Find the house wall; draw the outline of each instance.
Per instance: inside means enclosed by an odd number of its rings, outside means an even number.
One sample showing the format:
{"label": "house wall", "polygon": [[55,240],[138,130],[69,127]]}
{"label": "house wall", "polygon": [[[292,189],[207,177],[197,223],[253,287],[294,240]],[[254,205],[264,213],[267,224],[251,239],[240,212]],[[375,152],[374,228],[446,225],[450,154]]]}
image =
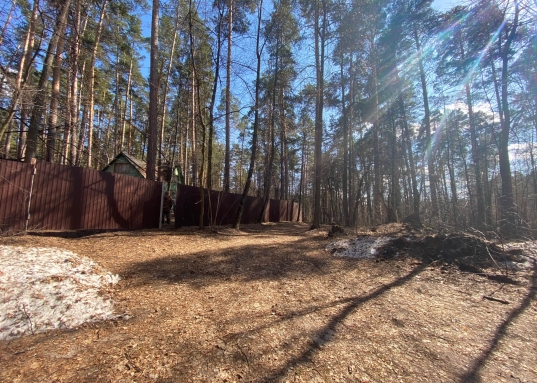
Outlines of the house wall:
{"label": "house wall", "polygon": [[115,160],[110,163],[104,171],[110,173],[118,174],[114,171],[114,168],[115,164],[127,164],[129,167],[129,172],[127,173],[121,173],[121,174],[130,176],[138,178],[144,178],[140,172],[139,172],[125,157],[121,156]]}

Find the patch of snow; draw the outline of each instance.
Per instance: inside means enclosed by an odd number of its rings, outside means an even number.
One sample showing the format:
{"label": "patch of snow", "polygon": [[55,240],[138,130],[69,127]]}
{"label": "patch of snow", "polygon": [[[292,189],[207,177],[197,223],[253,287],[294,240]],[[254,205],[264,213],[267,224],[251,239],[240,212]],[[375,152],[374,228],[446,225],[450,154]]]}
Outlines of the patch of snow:
{"label": "patch of snow", "polygon": [[76,327],[84,323],[115,318],[113,302],[100,294],[100,290],[107,285],[117,283],[120,279],[118,275],[113,275],[91,260],[69,251],[55,248],[30,248],[7,246],[0,246],[0,339],[11,339],[27,334],[41,332],[52,329]]}
{"label": "patch of snow", "polygon": [[327,251],[331,251],[336,256],[356,258],[367,258],[372,259],[378,257],[378,249],[394,239],[391,237],[358,237],[360,238],[342,240],[328,244],[325,249]]}

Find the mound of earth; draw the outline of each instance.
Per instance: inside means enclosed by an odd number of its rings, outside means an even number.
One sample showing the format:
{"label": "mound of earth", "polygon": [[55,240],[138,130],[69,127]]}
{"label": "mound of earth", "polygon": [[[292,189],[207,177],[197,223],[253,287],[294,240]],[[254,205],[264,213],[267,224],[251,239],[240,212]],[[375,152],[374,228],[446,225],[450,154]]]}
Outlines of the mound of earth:
{"label": "mound of earth", "polygon": [[418,258],[426,263],[439,262],[445,265],[455,265],[463,271],[480,273],[489,268],[508,269],[531,268],[531,264],[527,258],[521,255],[522,250],[515,247],[506,247],[466,233],[454,232],[456,233],[419,236],[412,235],[388,236],[375,237],[371,236],[361,236],[354,239],[347,239],[334,242],[326,246],[326,250],[332,252],[338,256],[357,258],[376,258],[385,260],[404,255]]}

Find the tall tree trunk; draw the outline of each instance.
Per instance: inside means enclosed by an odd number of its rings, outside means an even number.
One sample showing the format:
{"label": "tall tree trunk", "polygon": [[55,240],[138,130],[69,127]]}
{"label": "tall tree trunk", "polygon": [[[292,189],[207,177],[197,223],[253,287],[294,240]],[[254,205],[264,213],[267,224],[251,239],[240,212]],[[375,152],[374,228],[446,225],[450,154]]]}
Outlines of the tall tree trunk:
{"label": "tall tree trunk", "polygon": [[[190,184],[189,162],[188,151],[189,133],[190,119],[186,118],[184,123],[183,146],[184,150],[183,151],[183,155],[184,159],[183,160],[184,178],[185,186]],[[187,101],[188,105],[187,110],[187,117],[188,115],[188,110],[190,107],[190,101]]]}
{"label": "tall tree trunk", "polygon": [[289,200],[289,163],[288,156],[287,133],[287,125],[286,120],[284,115],[283,106],[282,109],[281,114],[283,117],[280,133],[281,147],[281,153],[280,155],[282,159],[281,164],[282,162],[283,167],[281,170],[281,189],[280,200]]}
{"label": "tall tree trunk", "polygon": [[[15,82],[15,88],[7,114],[7,115],[0,125],[0,141],[4,133],[11,124],[20,100],[22,93],[23,87],[27,80],[30,72],[29,70],[35,57],[33,54],[33,48],[35,37],[35,33],[39,4],[39,0],[34,0],[34,2],[28,28],[23,45],[20,61]],[[14,5],[17,1],[12,1]],[[8,23],[6,20],[6,27]],[[19,140],[24,142],[26,140]],[[17,157],[21,158],[22,156]]]}
{"label": "tall tree trunk", "polygon": [[[413,223],[418,226],[421,226],[420,207],[420,195],[416,171],[416,167],[414,161],[414,157],[412,149],[412,144],[410,132],[408,125],[408,121],[406,113],[406,109],[401,88],[399,91],[398,100],[401,116],[403,139],[404,145],[408,154],[408,161],[410,172],[411,183],[412,189]],[[398,72],[396,75],[399,80]]]}
{"label": "tall tree trunk", "polygon": [[67,20],[68,11],[70,6],[70,0],[66,0],[60,7],[60,11],[58,15],[53,33],[51,37],[45,58],[43,62],[43,66],[40,77],[36,93],[34,97],[34,106],[28,131],[26,152],[25,155],[25,162],[30,163],[31,159],[37,156],[37,143],[39,131],[39,127],[41,126],[41,121],[45,112],[46,92],[46,85],[48,81],[50,69],[52,64],[53,54],[56,49],[57,44],[60,37],[60,32],[63,28]]}
{"label": "tall tree trunk", "polygon": [[476,225],[478,229],[483,230],[486,224],[485,219],[485,209],[483,188],[481,170],[481,160],[479,150],[479,145],[477,140],[477,136],[471,91],[469,82],[465,86],[467,101],[469,119],[472,153],[472,157],[474,164],[474,170],[476,190],[477,208]]}
{"label": "tall tree trunk", "polygon": [[[405,101],[403,97],[403,92],[401,88],[399,88],[399,93],[396,101],[399,103],[399,112],[401,116],[401,120],[403,137],[402,141],[404,149],[408,154],[408,166],[410,170],[410,180],[412,187],[412,223],[417,226],[421,226],[420,208],[421,200],[418,184],[418,179],[416,173],[416,166],[414,162],[414,154],[412,151],[412,139],[410,135],[410,130],[408,126],[408,120],[406,110]],[[399,72],[396,67],[395,77],[398,84],[400,84],[401,80],[399,76]]]}
{"label": "tall tree trunk", "polygon": [[429,178],[432,212],[433,218],[438,218],[438,208],[437,185],[437,177],[435,171],[433,151],[434,142],[432,141],[431,124],[430,112],[426,79],[423,61],[421,44],[419,38],[416,23],[413,26],[413,33],[418,55],[418,62],[424,107],[424,117],[426,138],[428,150],[427,151],[427,167]]}
{"label": "tall tree trunk", "polygon": [[149,116],[148,137],[147,160],[147,178],[150,180],[155,180],[157,153],[158,129],[158,71],[158,48],[159,0],[153,0],[152,7],[151,40],[150,67],[150,74],[149,85],[150,89],[149,94]]}
{"label": "tall tree trunk", "polygon": [[8,159],[9,158],[10,158],[9,154],[11,147],[11,143],[13,130],[15,127],[15,125],[12,120],[11,126],[8,129],[4,146],[4,158]]}
{"label": "tall tree trunk", "polygon": [[191,182],[192,186],[197,186],[198,184],[197,176],[198,170],[197,144],[196,119],[198,112],[196,102],[196,92],[197,84],[196,77],[197,75],[195,69],[196,69],[193,65],[192,70],[193,75],[192,80],[192,105],[191,128],[191,157],[192,171]]}
{"label": "tall tree trunk", "polygon": [[[163,98],[161,102],[161,119],[159,141],[159,146],[162,150],[164,138],[166,117],[166,105],[167,97],[169,82],[175,49],[177,38],[178,33],[179,13],[178,7],[176,16],[174,32],[168,63],[164,85]],[[131,62],[131,69],[132,67],[132,60]],[[129,78],[130,80],[130,73]],[[162,151],[161,156],[162,158]]]}
{"label": "tall tree trunk", "polygon": [[373,188],[373,219],[375,224],[379,224],[382,223],[382,202],[383,198],[382,191],[380,153],[379,137],[380,133],[380,120],[379,122],[380,115],[379,106],[378,84],[376,58],[373,58],[373,68],[372,72],[374,92],[374,109],[373,136],[374,177]]}
{"label": "tall tree trunk", "polygon": [[[320,0],[322,7],[322,16],[319,13],[319,1],[316,1],[315,8],[315,19],[314,23],[315,43],[316,79],[316,96],[315,119],[315,135],[314,166],[315,170],[314,189],[314,198],[313,221],[310,229],[315,229],[320,228],[321,220],[321,192],[322,150],[323,128],[324,92],[324,78],[325,46],[327,23],[327,8],[325,0]],[[319,17],[322,17],[322,24],[319,26]]]}
{"label": "tall tree trunk", "polygon": [[519,22],[519,5],[517,0],[514,0],[515,13],[513,23],[507,37],[503,49],[500,53],[502,62],[501,97],[503,113],[503,121],[501,127],[501,132],[499,142],[499,156],[500,174],[502,182],[502,194],[500,197],[501,219],[501,230],[503,235],[509,237],[516,234],[516,212],[514,200],[512,176],[511,172],[509,154],[509,136],[511,128],[511,115],[508,96],[509,72],[509,57],[512,53],[511,46],[516,34]]}
{"label": "tall tree trunk", "polygon": [[[349,128],[348,112],[345,99],[345,91],[344,72],[343,68],[344,64],[344,56],[342,52],[340,57],[341,63],[340,61],[341,93],[341,99],[343,130],[343,138],[342,142],[343,160],[342,189],[343,199],[342,203],[343,213],[343,223],[345,227],[350,227],[349,217],[348,194],[348,164],[349,160],[348,151],[348,132]],[[349,72],[353,69],[349,68]],[[352,66],[352,60],[350,65]]]}
{"label": "tall tree trunk", "polygon": [[84,146],[86,135],[86,129],[82,126],[78,125],[80,106],[82,103],[82,95],[84,94],[84,90],[83,86],[84,82],[84,76],[85,72],[86,62],[83,62],[82,67],[80,72],[81,76],[80,82],[82,90],[80,89],[76,98],[77,102],[76,103],[77,118],[78,136],[77,143],[76,147],[72,147],[75,151],[75,166],[79,167],[81,164]]}
{"label": "tall tree trunk", "polygon": [[49,118],[48,123],[48,132],[46,142],[46,151],[45,160],[48,162],[53,162],[55,149],[57,124],[58,119],[60,91],[61,69],[63,60],[62,58],[65,40],[64,36],[66,28],[66,22],[60,31],[61,38],[58,41],[53,62],[53,76],[51,94]]}
{"label": "tall tree trunk", "polygon": [[131,55],[128,75],[127,82],[127,86],[125,94],[125,101],[123,113],[122,118],[121,130],[120,143],[120,151],[123,151],[125,148],[125,144],[126,122],[127,124],[126,118],[129,99],[129,96],[131,92],[133,63],[134,59]]}
{"label": "tall tree trunk", "polygon": [[299,186],[299,196],[298,217],[298,221],[301,221],[301,217],[303,216],[303,197],[305,188],[305,184],[306,164],[305,165],[306,140],[307,136],[306,129],[304,129],[303,132],[302,144],[301,155],[301,166]]}
{"label": "tall tree trunk", "polygon": [[[474,205],[474,199],[471,190],[469,175],[468,165],[465,157],[463,155],[461,158],[463,162],[464,172],[467,189],[469,203],[469,207]],[[455,127],[457,138],[459,153],[464,153],[463,147],[464,145],[460,136],[460,127],[457,121]],[[475,222],[475,215],[473,209],[469,209],[469,218],[470,222]],[[466,226],[466,222],[463,222],[463,226]]]}
{"label": "tall tree trunk", "polygon": [[233,7],[234,3],[233,0],[229,0],[228,23],[228,40],[227,63],[226,69],[227,73],[226,84],[226,99],[225,134],[225,149],[224,172],[224,192],[228,194],[230,186],[230,135],[231,93],[230,89],[231,83],[231,68],[232,46],[233,18]]}
{"label": "tall tree trunk", "polygon": [[245,201],[248,194],[254,169],[257,147],[257,139],[259,123],[259,103],[261,68],[261,64],[262,48],[260,39],[261,37],[262,11],[263,11],[263,0],[258,0],[257,34],[256,35],[256,55],[257,63],[256,70],[254,116],[254,122],[252,138],[252,143],[250,161],[247,177],[234,220],[233,224],[233,228],[237,230],[239,229]]}
{"label": "tall tree trunk", "polygon": [[12,15],[15,8],[15,6],[17,2],[17,0],[12,0],[12,3],[9,11],[7,15],[6,21],[0,35],[0,47],[2,44],[4,39],[8,28],[11,21]]}
{"label": "tall tree trunk", "polygon": [[[106,8],[109,0],[104,0],[99,18],[99,21],[95,35],[95,40],[91,56],[89,68],[87,95],[85,108],[87,112],[82,115],[84,119],[87,113],[88,135],[87,162],[86,163],[87,167],[91,167],[92,163],[93,147],[94,102],[95,72],[95,65],[97,53],[101,37]],[[86,121],[82,121],[82,127],[86,127]]]}
{"label": "tall tree trunk", "polygon": [[68,119],[70,142],[68,149],[69,156],[71,163],[78,166],[77,162],[77,156],[79,144],[79,134],[80,130],[79,121],[79,71],[80,43],[81,37],[85,28],[82,24],[80,0],[77,0],[74,18],[74,23],[71,34],[72,41],[71,46],[71,52],[69,57],[71,61],[70,70],[71,79],[70,80],[71,85],[69,91],[69,115]]}
{"label": "tall tree trunk", "polygon": [[206,130],[202,115],[201,91],[200,87],[201,81],[199,74],[196,68],[196,61],[194,47],[194,42],[192,18],[192,0],[189,0],[189,28],[190,52],[193,70],[193,86],[195,84],[197,99],[197,115],[201,130],[201,138],[200,142],[201,150],[201,163],[199,167],[199,182],[200,202],[199,225],[199,230],[203,229],[204,225],[205,198],[203,185],[204,173],[205,142]]}
{"label": "tall tree trunk", "polygon": [[269,138],[266,143],[270,146],[270,154],[267,152],[268,162],[265,171],[265,178],[264,201],[263,208],[257,222],[259,223],[263,222],[266,210],[268,208],[270,200],[270,194],[272,174],[275,152],[275,135],[276,113],[276,98],[279,70],[279,40],[277,44],[275,56],[275,65],[272,92],[271,119],[269,129]]}
{"label": "tall tree trunk", "polygon": [[[223,15],[220,6],[220,2],[218,2],[219,11],[216,42],[217,46],[216,59],[215,65],[213,85],[209,110],[209,124],[207,166],[207,188],[209,191],[213,188],[212,184],[213,152],[214,126],[214,111],[219,79],[220,62],[221,54],[221,42]],[[241,156],[241,162],[242,160],[242,154]],[[242,173],[242,167],[241,169],[241,175]]]}

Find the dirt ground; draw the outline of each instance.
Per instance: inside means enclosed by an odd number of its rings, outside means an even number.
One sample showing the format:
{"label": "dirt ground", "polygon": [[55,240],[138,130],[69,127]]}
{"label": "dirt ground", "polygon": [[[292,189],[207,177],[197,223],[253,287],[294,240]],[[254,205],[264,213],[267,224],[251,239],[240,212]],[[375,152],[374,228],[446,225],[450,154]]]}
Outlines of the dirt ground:
{"label": "dirt ground", "polygon": [[[106,293],[112,295],[121,319],[84,325],[74,330],[53,331],[0,342],[0,382],[10,382],[537,382],[537,279],[535,269],[511,271],[507,280],[496,280],[439,261],[431,254],[432,263],[424,257],[401,256],[390,260],[339,258],[324,249],[334,239],[327,237],[327,229],[311,232],[305,223],[281,223],[245,226],[240,234],[228,229],[200,231],[193,229],[85,234],[55,233],[0,238],[1,245],[57,247],[91,258],[123,279]],[[371,235],[390,234],[377,231]]]}

